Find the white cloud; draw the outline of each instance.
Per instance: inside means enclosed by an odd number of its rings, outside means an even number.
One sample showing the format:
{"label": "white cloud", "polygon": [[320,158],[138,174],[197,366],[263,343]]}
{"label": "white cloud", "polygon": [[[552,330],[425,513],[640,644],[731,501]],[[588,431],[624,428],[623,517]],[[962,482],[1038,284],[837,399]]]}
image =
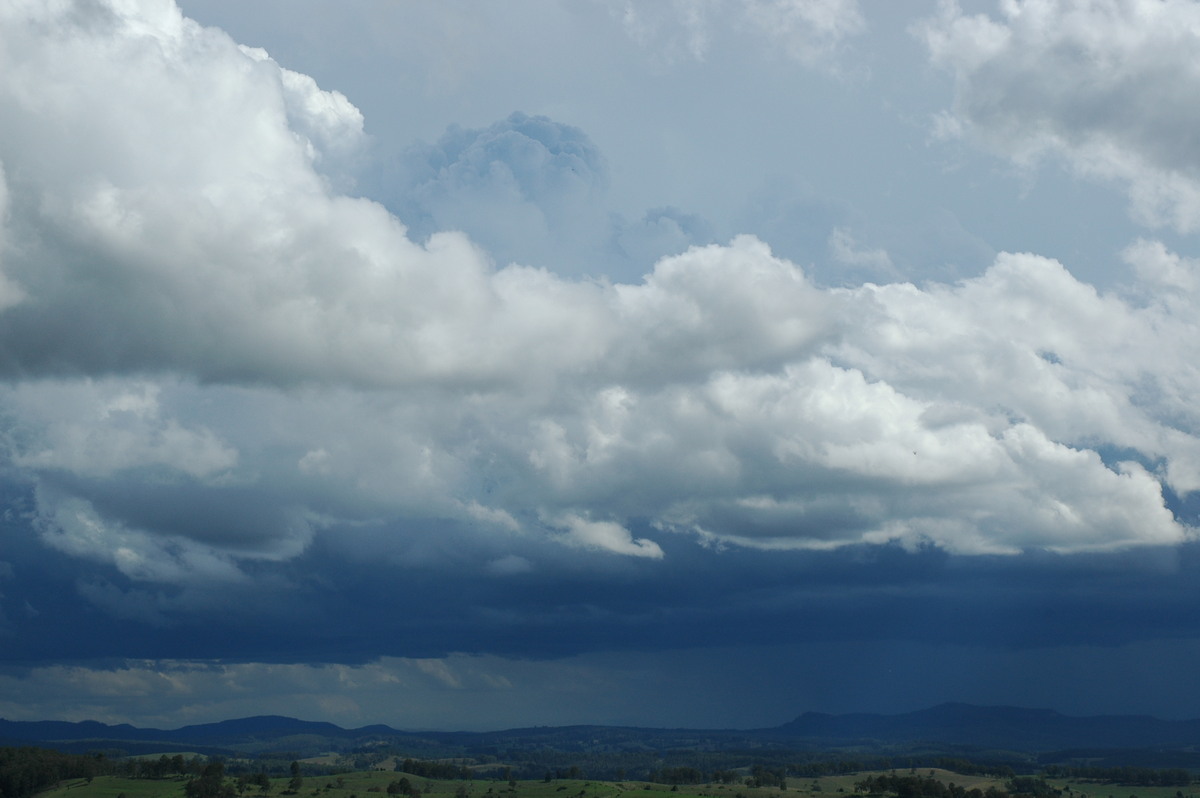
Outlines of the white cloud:
{"label": "white cloud", "polygon": [[742,0],[742,9],[747,19],[764,34],[779,41],[784,47],[789,56],[806,65],[829,68],[831,60],[844,39],[862,32],[866,26],[856,0]]}
{"label": "white cloud", "polygon": [[673,0],[669,3],[624,1],[611,3],[619,12],[627,34],[641,46],[653,52],[667,64],[686,59],[703,60],[716,37],[730,24],[745,27],[781,46],[788,56],[809,67],[833,68],[833,58],[844,39],[862,32],[865,24],[856,0]]}
{"label": "white cloud", "polygon": [[[0,364],[7,373],[5,446],[15,468],[35,486],[44,538],[62,551],[111,565],[134,580],[241,579],[241,560],[287,559],[332,528],[376,529],[385,560],[450,526],[494,543],[520,537],[589,550],[659,560],[664,548],[636,530],[646,527],[763,548],[823,548],[893,540],[935,543],[953,552],[1082,551],[1178,542],[1192,533],[1164,507],[1163,482],[1182,495],[1200,488],[1200,415],[1196,410],[1196,263],[1145,241],[1126,252],[1139,281],[1126,292],[1099,292],[1052,259],[1003,253],[985,273],[956,284],[874,284],[827,290],[749,235],[663,258],[635,285],[569,279],[543,269],[495,265],[463,234],[438,233],[421,245],[380,205],[336,194],[313,150],[358,137],[362,121],[349,104],[180,16],[167,0],[145,0],[84,20],[53,4],[0,9],[0,161],[22,167],[7,174],[9,214],[1,263],[26,299],[0,311]],[[1015,34],[950,10],[940,54],[980,42],[985,62]],[[829,244],[844,260],[885,268],[887,252],[861,248],[844,229]],[[522,572],[530,559],[485,545],[478,567],[498,575]],[[492,168],[465,158],[451,183],[464,185]],[[491,132],[525,152],[508,124]],[[580,138],[566,137],[560,153],[567,161]]]}
{"label": "white cloud", "polygon": [[412,662],[418,670],[434,679],[446,688],[457,690],[463,687],[462,680],[448,665],[444,659],[417,659]]}
{"label": "white cloud", "polygon": [[238,581],[243,578],[232,557],[209,546],[185,538],[168,536],[125,527],[101,516],[88,501],[43,488],[38,494],[39,520],[45,541],[61,551],[79,557],[112,565],[125,576],[135,580],[171,584],[194,582],[221,582]]}
{"label": "white cloud", "polygon": [[5,253],[7,241],[7,231],[9,219],[9,196],[3,160],[0,160],[0,312],[20,302],[24,297],[23,291],[9,280],[5,272]]}
{"label": "white cloud", "polygon": [[325,174],[340,178],[343,184],[348,181],[347,174],[355,157],[365,145],[362,114],[341,92],[320,90],[314,78],[279,66],[264,49],[241,46],[241,51],[254,60],[268,67],[270,71],[278,76],[289,125],[293,132],[303,137],[306,148],[316,167]]}
{"label": "white cloud", "polygon": [[686,58],[698,60],[703,58],[709,45],[710,36],[708,19],[719,0],[700,0],[696,3],[685,0],[673,0],[669,3],[638,3],[630,0],[612,4],[619,7],[622,22],[628,35],[642,47],[652,50],[668,64]]}
{"label": "white cloud", "polygon": [[1152,300],[1170,304],[1174,309],[1183,310],[1190,298],[1200,293],[1200,260],[1183,257],[1170,251],[1159,241],[1140,239],[1123,251],[1124,259],[1133,269],[1139,281],[1150,293]]}
{"label": "white cloud", "polygon": [[9,454],[17,465],[34,471],[59,470],[90,477],[107,477],[131,469],[161,467],[196,479],[215,478],[237,464],[237,451],[204,427],[186,427],[176,419],[160,417],[158,398],[160,386],[151,383],[85,382],[26,384],[4,391],[7,405],[18,410],[26,421],[41,420],[42,432],[38,439],[19,446]]}
{"label": "white cloud", "polygon": [[848,229],[839,226],[831,232],[828,243],[831,253],[835,259],[841,263],[852,266],[862,266],[885,274],[894,275],[895,269],[890,257],[885,249],[866,249],[859,244]]}
{"label": "white cloud", "polygon": [[566,540],[572,545],[632,556],[659,559],[663,558],[663,552],[660,546],[652,540],[642,538],[634,539],[628,529],[616,523],[608,521],[594,521],[575,515],[568,515],[555,519],[553,524],[566,529]]}
{"label": "white cloud", "polygon": [[1169,226],[1186,233],[1200,229],[1200,162],[1196,159],[1200,113],[1193,99],[1200,87],[1194,54],[1200,41],[1200,7],[1186,0],[1012,0],[999,4],[998,15],[965,14],[955,2],[943,2],[940,15],[919,28],[935,62],[956,74],[957,90],[953,116],[937,123],[943,133],[959,130],[988,148],[1029,166],[1048,156],[1063,160],[1079,174],[1125,184],[1135,219],[1150,226]]}

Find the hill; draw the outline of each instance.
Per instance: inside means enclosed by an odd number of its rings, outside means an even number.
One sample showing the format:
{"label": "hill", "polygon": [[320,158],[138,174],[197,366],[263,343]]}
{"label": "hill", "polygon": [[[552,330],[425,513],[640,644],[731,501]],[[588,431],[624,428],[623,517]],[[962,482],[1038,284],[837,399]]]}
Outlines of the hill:
{"label": "hill", "polygon": [[1106,716],[1072,717],[1050,710],[1007,707],[984,707],[948,702],[929,709],[897,715],[861,714],[833,715],[808,712],[772,731],[791,737],[831,742],[861,740],[890,743],[935,742],[1032,752],[1074,748],[1135,748],[1164,747],[1179,748],[1200,744],[1200,720],[1171,721],[1145,716]]}
{"label": "hill", "polygon": [[634,767],[660,767],[666,762],[703,754],[713,767],[750,757],[760,761],[813,761],[819,757],[892,759],[899,763],[928,761],[937,756],[964,756],[986,761],[1067,762],[1087,760],[1112,765],[1130,764],[1145,767],[1200,767],[1200,720],[1170,721],[1144,716],[1070,717],[1050,710],[945,704],[924,710],[894,715],[805,713],[778,727],[747,730],[709,730],[592,726],[539,727],[486,732],[410,732],[378,724],[349,730],[333,724],[278,716],[258,716],[165,730],[94,722],[25,722],[0,720],[0,746],[32,745],[76,752],[104,750],[116,754],[148,754],[183,750],[229,756],[284,755],[303,758],[321,753],[385,752],[393,756],[435,759],[457,757],[524,762],[531,767],[552,767],[573,757],[620,759]]}

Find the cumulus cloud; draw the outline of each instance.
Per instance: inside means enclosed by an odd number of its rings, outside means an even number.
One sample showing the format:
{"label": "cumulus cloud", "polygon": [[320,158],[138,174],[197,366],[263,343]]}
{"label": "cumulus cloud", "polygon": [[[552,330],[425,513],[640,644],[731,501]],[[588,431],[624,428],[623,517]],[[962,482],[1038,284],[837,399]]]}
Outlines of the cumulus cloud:
{"label": "cumulus cloud", "polygon": [[[893,542],[966,554],[1097,551],[1185,541],[1192,533],[1166,506],[1164,485],[1180,496],[1200,489],[1200,420],[1194,408],[1196,264],[1149,240],[1127,251],[1138,281],[1125,292],[1099,292],[1053,260],[1027,254],[1002,254],[984,274],[953,284],[887,283],[827,289],[751,235],[648,262],[640,283],[571,279],[543,268],[500,263],[461,233],[432,232],[420,242],[382,205],[342,195],[322,171],[326,155],[357,147],[363,120],[347,100],[182,17],[169,0],[144,0],[80,16],[57,4],[0,10],[0,144],[9,208],[0,242],[12,303],[0,312],[5,455],[18,483],[30,486],[42,538],[58,550],[108,567],[129,582],[244,581],[257,564],[294,560],[319,538],[411,565],[450,555],[430,541],[449,539],[480,548],[478,572],[512,579],[536,571],[532,547],[610,562],[664,560],[674,539],[766,549],[823,549]],[[517,114],[485,130],[453,131],[426,154],[426,207],[450,214],[475,191],[507,190],[548,229],[569,223],[570,198],[603,183],[603,160],[580,130]],[[888,254],[858,246],[844,229],[829,244],[845,260],[885,268]],[[666,209],[648,220],[681,243],[704,225]],[[92,600],[116,606],[106,589],[89,589]],[[827,7],[839,20],[852,5]]]}
{"label": "cumulus cloud", "polygon": [[348,188],[353,181],[350,176],[354,170],[356,161],[366,143],[361,112],[340,92],[321,90],[312,77],[279,66],[264,49],[239,46],[243,53],[266,66],[272,75],[276,75],[281,85],[283,102],[290,128],[302,141],[316,169],[333,180],[340,188]]}
{"label": "cumulus cloud", "polygon": [[938,130],[947,135],[963,134],[1025,166],[1046,158],[1060,159],[1081,175],[1124,184],[1135,218],[1142,223],[1190,232],[1200,229],[1200,165],[1196,157],[1200,114],[1193,99],[1200,85],[1193,58],[1200,39],[1200,8],[1185,0],[1123,0],[1119,2],[1048,0],[1024,0],[1000,3],[997,14],[965,14],[955,2],[944,3],[940,15],[918,28],[935,63],[954,73],[957,87],[953,110],[938,121]]}

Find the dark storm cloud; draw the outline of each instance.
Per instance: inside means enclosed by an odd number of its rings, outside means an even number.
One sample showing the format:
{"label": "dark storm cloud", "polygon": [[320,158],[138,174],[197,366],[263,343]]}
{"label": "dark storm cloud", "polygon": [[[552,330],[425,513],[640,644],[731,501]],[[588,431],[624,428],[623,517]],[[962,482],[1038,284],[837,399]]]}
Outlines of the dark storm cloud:
{"label": "dark storm cloud", "polygon": [[[1073,644],[1111,646],[1191,635],[1200,618],[1200,549],[1193,544],[1172,550],[1148,549],[1115,555],[953,557],[932,547],[911,551],[891,546],[780,554],[749,549],[702,550],[677,537],[663,540],[668,569],[651,560],[615,559],[598,566],[531,545],[487,552],[463,529],[438,529],[437,546],[383,560],[366,555],[347,557],[346,541],[362,531],[336,529],[287,563],[261,563],[245,567],[248,580],[238,583],[140,587],[113,568],[86,568],[70,557],[46,554],[27,531],[10,527],[9,571],[2,604],[13,633],[4,659],[17,663],[121,657],[241,661],[366,663],[380,656],[435,658],[461,653],[544,659],[602,651],[644,652],[701,647],[718,641],[727,647],[885,641],[1022,650]],[[487,565],[503,550],[525,558],[531,567],[519,573],[497,575]]]}

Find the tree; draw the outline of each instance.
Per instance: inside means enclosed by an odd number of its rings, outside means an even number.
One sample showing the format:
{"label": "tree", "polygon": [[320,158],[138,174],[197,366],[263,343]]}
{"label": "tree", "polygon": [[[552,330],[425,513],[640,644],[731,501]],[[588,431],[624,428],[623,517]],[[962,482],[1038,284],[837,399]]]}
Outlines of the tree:
{"label": "tree", "polygon": [[387,792],[389,795],[412,796],[418,796],[421,792],[416,789],[406,776],[388,783]]}
{"label": "tree", "polygon": [[185,794],[187,798],[233,798],[235,794],[234,786],[225,784],[224,779],[224,763],[217,759],[212,759],[202,770],[200,776],[191,778],[185,786]]}
{"label": "tree", "polygon": [[288,784],[288,791],[292,793],[298,792],[303,787],[303,780],[301,774],[301,769],[298,761],[293,761],[290,766],[291,778]]}

